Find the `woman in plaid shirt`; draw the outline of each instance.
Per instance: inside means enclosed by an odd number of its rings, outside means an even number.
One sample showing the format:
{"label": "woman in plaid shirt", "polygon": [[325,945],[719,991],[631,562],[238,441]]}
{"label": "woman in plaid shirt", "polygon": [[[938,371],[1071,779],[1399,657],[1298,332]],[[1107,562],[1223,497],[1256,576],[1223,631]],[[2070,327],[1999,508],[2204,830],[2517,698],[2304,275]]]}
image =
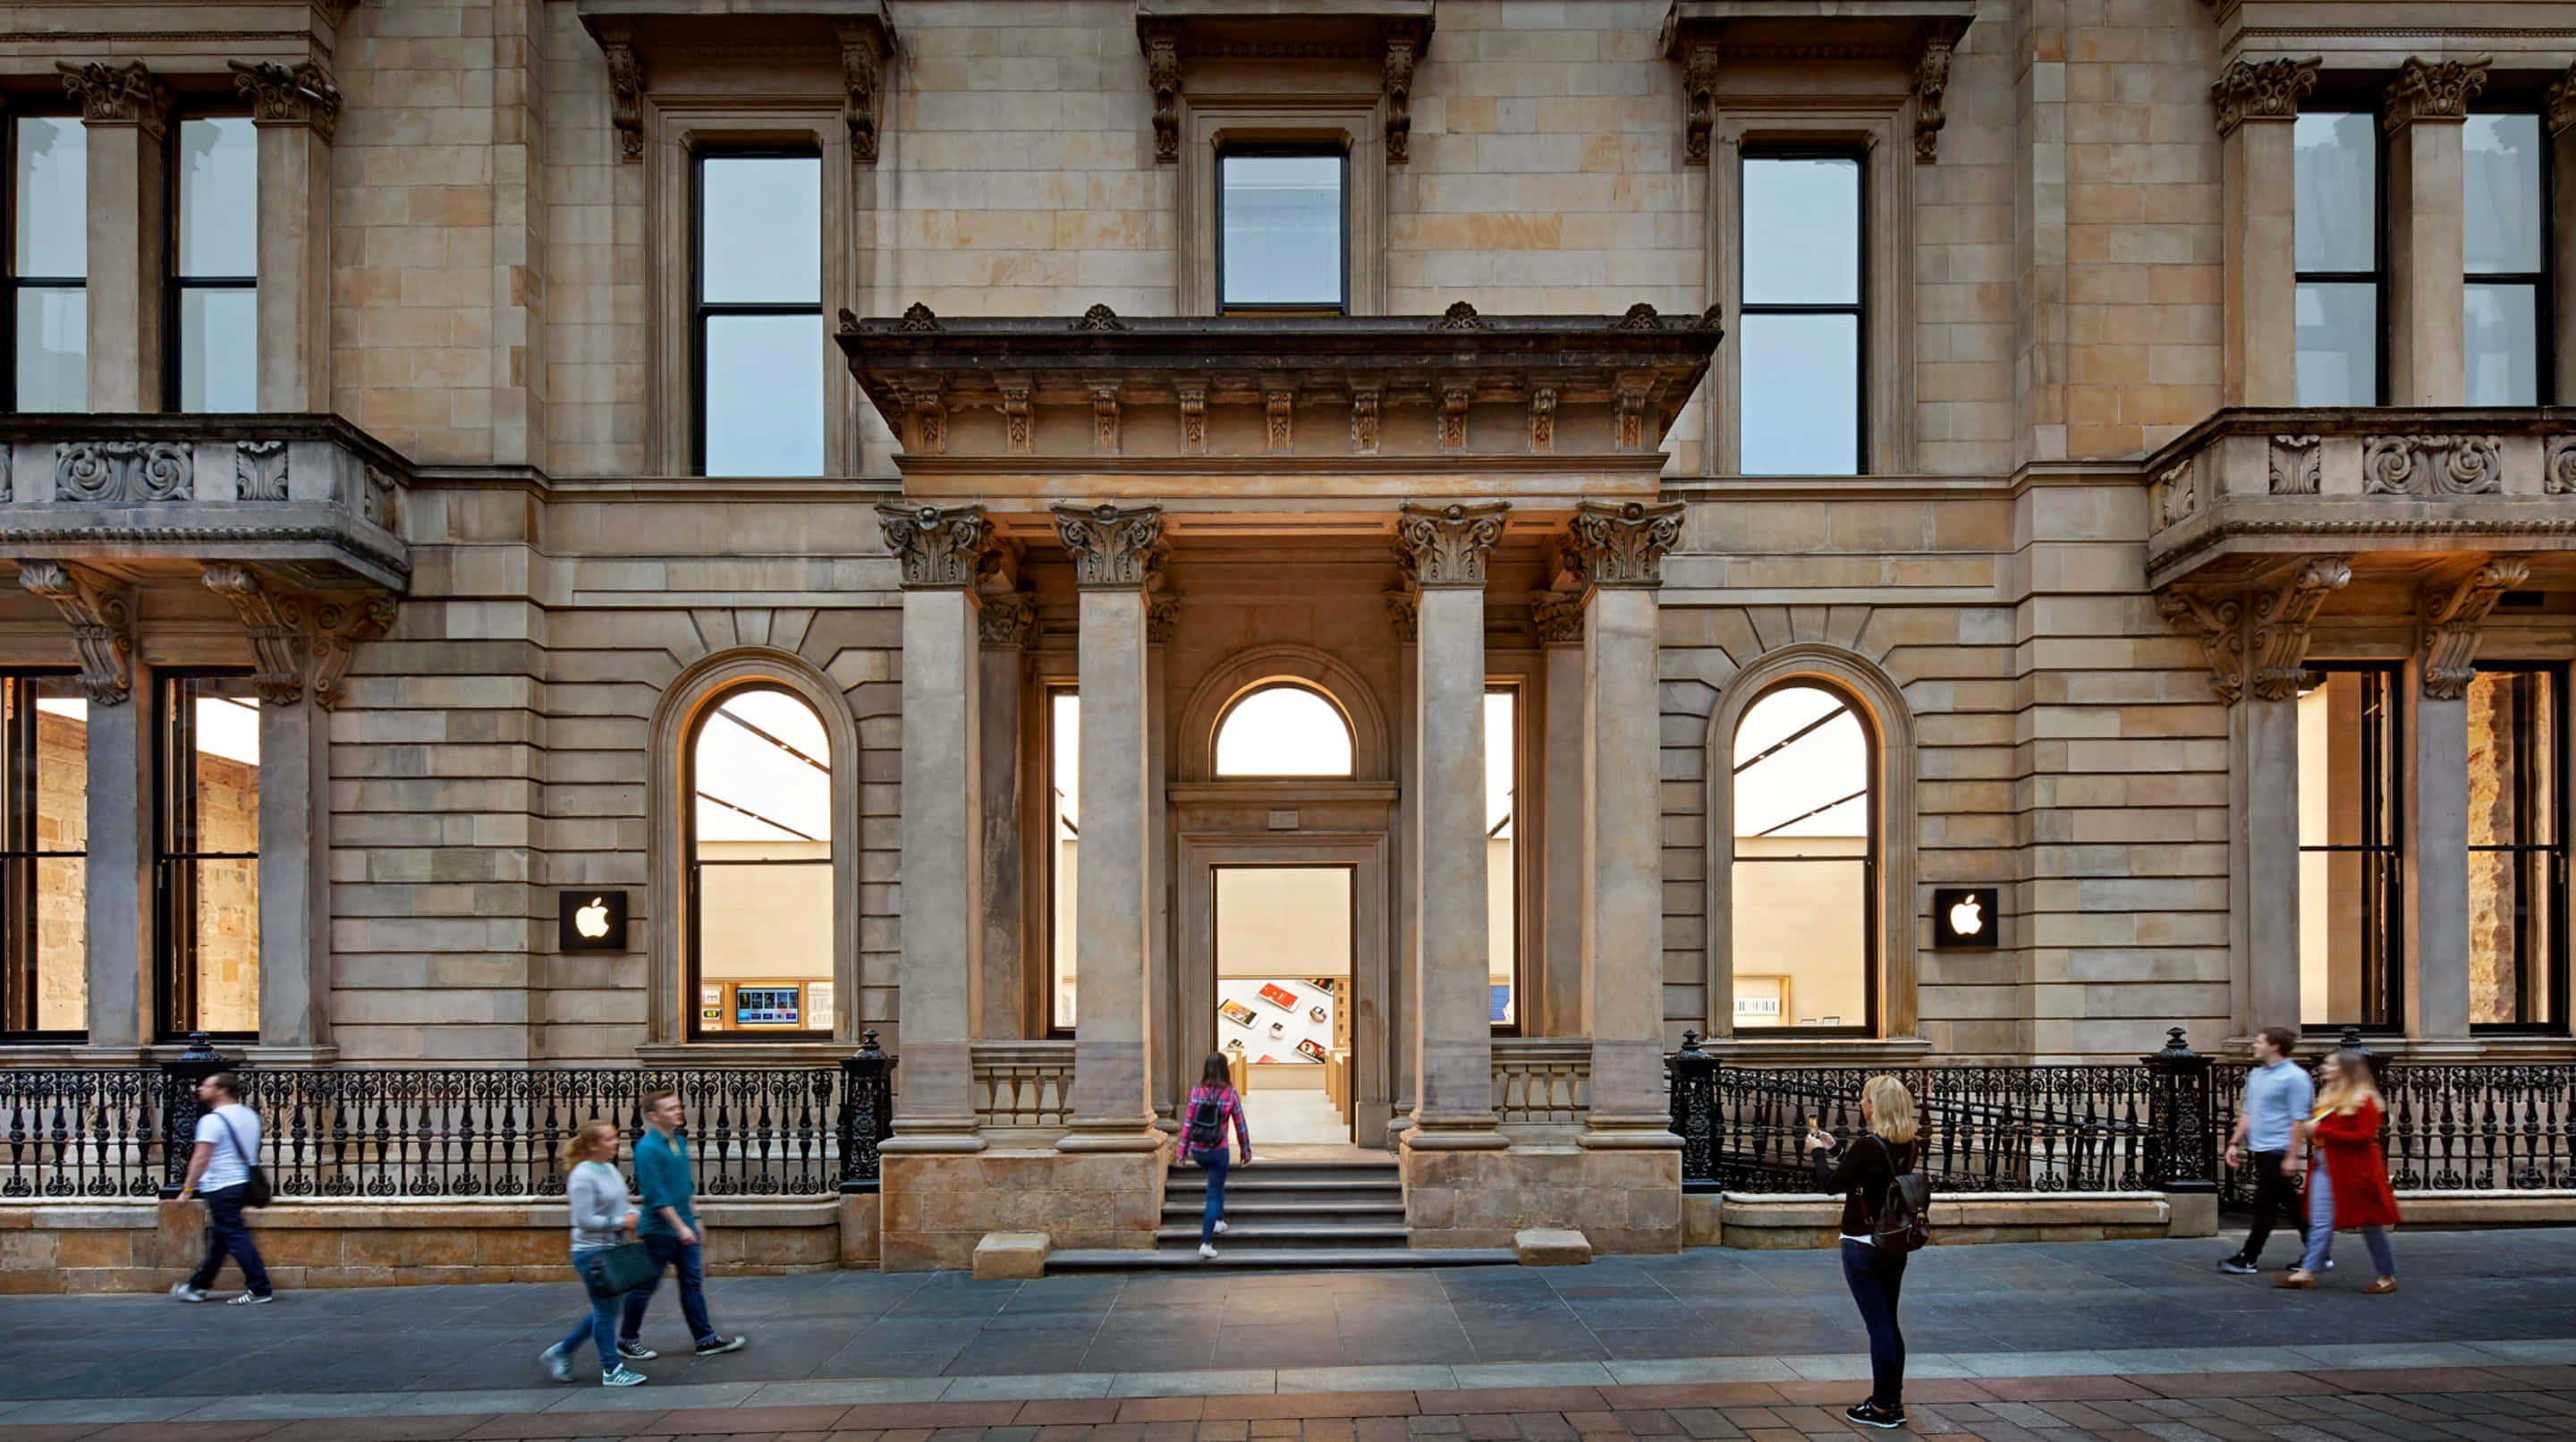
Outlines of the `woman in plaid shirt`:
{"label": "woman in plaid shirt", "polygon": [[1200,1084],[1193,1089],[1184,1107],[1182,1145],[1189,1159],[1207,1171],[1207,1197],[1199,1255],[1206,1260],[1217,1256],[1212,1239],[1225,1230],[1223,1190],[1228,1167],[1225,1133],[1229,1118],[1239,1146],[1239,1163],[1248,1164],[1251,1160],[1248,1127],[1240,1096],[1234,1091],[1226,1056],[1214,1051],[1206,1059]]}

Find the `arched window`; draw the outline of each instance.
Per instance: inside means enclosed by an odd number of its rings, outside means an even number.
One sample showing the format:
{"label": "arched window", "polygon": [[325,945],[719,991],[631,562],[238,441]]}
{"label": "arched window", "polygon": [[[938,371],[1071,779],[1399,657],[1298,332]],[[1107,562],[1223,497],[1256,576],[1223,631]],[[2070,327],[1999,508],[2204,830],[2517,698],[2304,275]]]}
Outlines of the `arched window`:
{"label": "arched window", "polygon": [[1283,776],[1351,776],[1353,769],[1353,740],[1349,724],[1335,704],[1306,686],[1282,683],[1257,688],[1237,701],[1220,720],[1216,736],[1215,769],[1218,776],[1268,777]]}
{"label": "arched window", "polygon": [[693,1038],[735,1038],[830,1033],[835,1022],[832,750],[821,720],[804,699],[774,686],[748,685],[722,693],[701,712],[689,744],[685,782],[690,798],[688,984]]}
{"label": "arched window", "polygon": [[1872,1028],[1877,900],[1873,737],[1849,696],[1802,680],[1782,685],[1754,701],[1737,727],[1733,751],[1732,945],[1735,1025],[1740,1029],[1787,1026],[1865,1031]]}

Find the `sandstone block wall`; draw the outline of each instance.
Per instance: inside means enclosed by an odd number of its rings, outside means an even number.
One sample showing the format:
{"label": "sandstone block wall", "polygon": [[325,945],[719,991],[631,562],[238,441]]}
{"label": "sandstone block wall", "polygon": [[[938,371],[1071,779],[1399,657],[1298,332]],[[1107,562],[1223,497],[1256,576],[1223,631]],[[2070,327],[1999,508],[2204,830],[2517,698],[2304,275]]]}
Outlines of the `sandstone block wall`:
{"label": "sandstone block wall", "polygon": [[1077,1154],[997,1149],[962,1155],[889,1155],[883,1158],[881,1268],[892,1271],[969,1268],[978,1242],[990,1232],[1045,1233],[1054,1250],[1097,1249],[1152,1250],[1161,1215],[1166,1162],[1162,1152]]}
{"label": "sandstone block wall", "polygon": [[1683,1203],[1678,1150],[1599,1150],[1515,1145],[1510,1151],[1432,1151],[1403,1148],[1401,1161],[1409,1242],[1416,1246],[1511,1247],[1515,1232],[1531,1228],[1581,1230],[1596,1254],[1662,1254],[1678,1252],[1683,1244]]}

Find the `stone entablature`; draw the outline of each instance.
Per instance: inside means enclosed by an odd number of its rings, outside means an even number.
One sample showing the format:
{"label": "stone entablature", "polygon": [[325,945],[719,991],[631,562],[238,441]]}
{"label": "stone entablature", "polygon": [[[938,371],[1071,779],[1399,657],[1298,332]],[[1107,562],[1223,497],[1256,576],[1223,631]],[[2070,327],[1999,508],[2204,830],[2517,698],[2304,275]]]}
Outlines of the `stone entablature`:
{"label": "stone entablature", "polygon": [[274,62],[290,68],[302,63],[328,62],[344,39],[345,21],[361,0],[213,0],[186,6],[110,6],[46,7],[62,18],[17,6],[0,22],[0,78],[42,77],[48,86],[59,62],[142,62],[155,74],[222,78],[216,84],[229,85],[228,62]]}

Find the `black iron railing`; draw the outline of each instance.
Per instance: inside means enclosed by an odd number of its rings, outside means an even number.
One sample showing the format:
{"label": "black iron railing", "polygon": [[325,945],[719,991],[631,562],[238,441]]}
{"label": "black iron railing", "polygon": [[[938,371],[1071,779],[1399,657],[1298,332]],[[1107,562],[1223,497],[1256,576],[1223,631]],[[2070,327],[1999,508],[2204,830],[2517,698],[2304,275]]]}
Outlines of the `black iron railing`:
{"label": "black iron railing", "polygon": [[0,1071],[0,1199],[105,1199],[154,1196],[159,1192],[163,1136],[163,1073],[156,1067]]}

